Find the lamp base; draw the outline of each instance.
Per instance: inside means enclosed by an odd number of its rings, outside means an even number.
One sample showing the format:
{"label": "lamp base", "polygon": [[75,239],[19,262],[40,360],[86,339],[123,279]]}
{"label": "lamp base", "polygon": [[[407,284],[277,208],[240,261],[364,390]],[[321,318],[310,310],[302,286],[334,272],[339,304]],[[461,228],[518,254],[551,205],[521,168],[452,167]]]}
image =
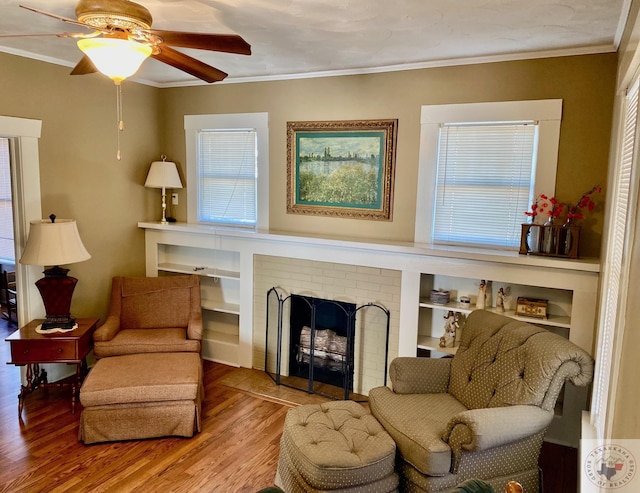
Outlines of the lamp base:
{"label": "lamp base", "polygon": [[70,329],[75,325],[75,320],[70,314],[70,308],[72,296],[78,279],[66,275],[69,270],[58,266],[55,266],[44,271],[45,277],[39,280],[35,283],[41,295],[45,307],[46,315],[45,321],[42,325],[43,329],[57,328]]}
{"label": "lamp base", "polygon": [[75,318],[71,317],[63,317],[47,316],[41,326],[42,330],[48,330],[56,328],[68,330],[72,329],[76,326],[76,322]]}

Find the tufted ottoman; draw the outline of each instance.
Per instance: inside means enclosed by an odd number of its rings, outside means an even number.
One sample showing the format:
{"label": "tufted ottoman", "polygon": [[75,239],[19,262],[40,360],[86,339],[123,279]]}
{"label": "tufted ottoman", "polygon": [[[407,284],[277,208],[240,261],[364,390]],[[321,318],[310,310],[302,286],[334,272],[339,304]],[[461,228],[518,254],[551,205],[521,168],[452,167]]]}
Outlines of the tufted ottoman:
{"label": "tufted ottoman", "polygon": [[80,390],[80,400],[83,406],[79,427],[79,439],[86,444],[98,442],[150,438],[166,436],[179,436],[190,437],[200,429],[201,404],[204,394],[202,382],[202,363],[199,353],[184,352],[180,353],[152,353],[115,356],[99,359],[89,373]]}
{"label": "tufted ottoman", "polygon": [[304,405],[288,410],[281,440],[276,484],[288,493],[330,491],[356,493],[387,493],[397,491],[398,479],[394,471],[395,459],[395,443],[374,417],[355,401],[336,401],[317,405]]}

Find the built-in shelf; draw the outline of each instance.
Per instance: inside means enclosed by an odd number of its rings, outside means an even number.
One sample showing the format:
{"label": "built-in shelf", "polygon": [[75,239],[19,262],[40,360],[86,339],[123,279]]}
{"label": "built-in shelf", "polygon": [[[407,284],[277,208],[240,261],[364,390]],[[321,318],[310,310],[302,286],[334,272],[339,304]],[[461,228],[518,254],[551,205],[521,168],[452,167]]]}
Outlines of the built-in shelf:
{"label": "built-in shelf", "polygon": [[[514,319],[524,321],[530,323],[539,325],[556,327],[570,329],[571,325],[570,317],[564,316],[560,316],[549,314],[547,319],[540,318],[517,316],[514,310],[508,310],[501,312],[493,308],[485,308],[485,310],[507,316]],[[467,315],[478,308],[472,307],[464,306],[457,302],[452,302],[445,304],[434,303],[421,298],[419,305],[422,308],[438,309],[442,310],[459,312]]]}
{"label": "built-in shelf", "polygon": [[421,297],[419,305],[422,308],[430,308],[435,309],[448,310],[466,314],[470,313],[477,308],[474,307],[469,308],[469,305],[463,305],[457,302],[451,302],[446,304],[434,303],[424,298]]}
{"label": "built-in shelf", "polygon": [[204,359],[239,367],[240,353],[240,320],[241,316],[240,295],[241,278],[240,271],[240,253],[237,249],[221,247],[220,243],[207,238],[195,239],[187,235],[175,241],[158,241],[147,253],[152,264],[147,267],[158,275],[197,275],[200,279],[202,317],[203,327],[202,356]]}
{"label": "built-in shelf", "polygon": [[230,345],[237,346],[239,342],[239,336],[236,334],[231,334],[209,330],[205,330],[203,336],[204,339],[208,341],[213,341],[217,343]]}
{"label": "built-in shelf", "polygon": [[240,304],[228,303],[222,302],[202,299],[201,302],[202,309],[218,312],[231,314],[238,315],[240,314]]}
{"label": "built-in shelf", "polygon": [[432,351],[436,351],[442,353],[451,355],[455,355],[458,349],[458,346],[446,348],[439,346],[439,338],[424,336],[419,336],[418,341],[417,348]]}
{"label": "built-in shelf", "polygon": [[203,334],[202,349],[202,356],[204,359],[237,367],[238,366],[238,358],[239,336],[236,334],[231,334],[209,330],[204,330]]}
{"label": "built-in shelf", "polygon": [[158,270],[177,273],[188,274],[194,274],[207,277],[233,279],[238,279],[241,277],[239,272],[206,267],[172,263],[160,263],[158,266]]}

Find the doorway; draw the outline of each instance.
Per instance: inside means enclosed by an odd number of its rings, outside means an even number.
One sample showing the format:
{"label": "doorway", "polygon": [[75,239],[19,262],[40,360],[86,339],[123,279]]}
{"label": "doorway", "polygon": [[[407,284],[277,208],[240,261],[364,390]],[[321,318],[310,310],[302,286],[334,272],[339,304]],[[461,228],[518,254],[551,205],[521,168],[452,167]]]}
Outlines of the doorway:
{"label": "doorway", "polygon": [[[40,175],[39,170],[39,139],[41,135],[42,121],[38,120],[14,117],[0,116],[0,136],[8,139],[12,166],[10,170],[11,196],[15,258],[20,259],[28,234],[30,221],[40,219],[42,214],[41,209]],[[18,319],[24,321],[36,318],[44,312],[42,302],[32,304],[31,300],[39,300],[39,294],[35,286],[35,281],[41,277],[41,266],[27,266],[15,261],[15,271],[17,287],[17,307]]]}
{"label": "doorway", "polygon": [[12,165],[11,160],[10,139],[6,137],[0,137],[0,304],[2,308],[2,317],[17,325],[16,300],[15,294],[17,289],[15,270],[15,251],[14,216],[12,192]]}

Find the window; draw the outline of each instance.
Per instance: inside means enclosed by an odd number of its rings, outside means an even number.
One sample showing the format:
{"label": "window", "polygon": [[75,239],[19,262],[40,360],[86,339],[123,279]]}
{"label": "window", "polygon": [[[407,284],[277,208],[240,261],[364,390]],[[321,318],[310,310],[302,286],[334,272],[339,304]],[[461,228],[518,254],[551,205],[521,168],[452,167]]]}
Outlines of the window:
{"label": "window", "polygon": [[432,237],[435,243],[466,243],[504,247],[515,247],[519,245],[522,218],[522,211],[527,210],[531,201],[532,187],[536,153],[537,125],[531,122],[475,123],[447,124],[441,125],[439,134],[436,183]]}
{"label": "window", "polygon": [[419,179],[416,218],[416,241],[440,244],[475,245],[514,249],[519,247],[521,226],[533,197],[540,193],[554,194],[561,109],[561,100],[484,103],[426,106],[422,107]]}
{"label": "window", "polygon": [[188,222],[255,228],[268,228],[268,118],[266,113],[250,114],[208,115],[185,116],[185,127],[187,143],[187,182],[191,192],[188,198]]}
{"label": "window", "polygon": [[14,231],[13,224],[13,212],[11,182],[9,138],[0,138],[0,260],[6,260],[15,263]]}
{"label": "window", "polygon": [[635,219],[633,211],[637,210],[637,187],[634,183],[633,174],[637,165],[638,118],[639,106],[639,84],[636,79],[624,98],[614,167],[609,180],[609,194],[612,199],[607,214],[608,231],[606,233],[604,263],[606,267],[602,274],[601,285],[607,287],[601,291],[596,363],[591,404],[591,421],[597,432],[597,438],[601,439],[612,436],[614,414],[613,407],[616,400],[617,381],[621,352],[621,346],[627,326],[627,297],[631,264],[631,251],[633,240],[633,226]]}
{"label": "window", "polygon": [[256,221],[256,194],[257,178],[256,167],[257,150],[255,129],[243,129],[239,130],[201,130],[198,134],[198,222],[226,223],[255,226]]}

